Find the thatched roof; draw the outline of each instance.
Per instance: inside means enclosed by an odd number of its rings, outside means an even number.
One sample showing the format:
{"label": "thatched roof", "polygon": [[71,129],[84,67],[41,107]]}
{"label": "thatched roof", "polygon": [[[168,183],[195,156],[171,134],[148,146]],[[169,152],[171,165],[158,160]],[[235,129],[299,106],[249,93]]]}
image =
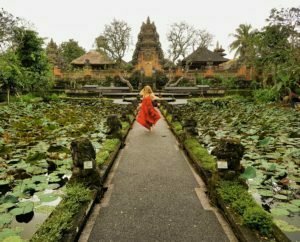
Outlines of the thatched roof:
{"label": "thatched roof", "polygon": [[115,62],[108,57],[108,56],[103,53],[100,53],[96,51],[89,51],[89,52],[77,58],[71,62],[71,64],[76,65],[84,65],[88,63],[88,64],[93,65],[98,65],[111,64],[115,64]]}
{"label": "thatched roof", "polygon": [[217,62],[222,63],[227,61],[230,59],[225,58],[218,53],[219,52],[214,52],[207,49],[207,48],[202,47],[200,48],[199,48],[183,60],[183,62],[189,61],[194,62]]}

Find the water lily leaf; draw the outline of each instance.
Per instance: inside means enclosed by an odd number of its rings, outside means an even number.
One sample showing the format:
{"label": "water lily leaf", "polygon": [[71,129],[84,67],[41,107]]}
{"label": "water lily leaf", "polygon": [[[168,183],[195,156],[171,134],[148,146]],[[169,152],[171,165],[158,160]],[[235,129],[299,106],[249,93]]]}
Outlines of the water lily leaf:
{"label": "water lily leaf", "polygon": [[9,237],[12,236],[16,236],[23,230],[20,228],[13,228],[15,229],[4,228],[4,230],[3,228],[1,232],[0,230],[0,241],[4,241],[4,239]]}
{"label": "water lily leaf", "polygon": [[276,171],[276,165],[275,164],[271,164],[267,169],[267,171],[272,171],[270,172]]}
{"label": "water lily leaf", "polygon": [[56,183],[61,181],[61,178],[56,175],[51,174],[49,177],[49,182],[52,183]]}
{"label": "water lily leaf", "polygon": [[43,202],[50,202],[55,201],[58,197],[58,196],[51,194],[43,194],[39,196],[40,201]]}
{"label": "water lily leaf", "polygon": [[4,226],[6,224],[12,223],[11,222],[13,218],[14,217],[10,214],[6,213],[4,214],[0,214],[0,228]]}
{"label": "water lily leaf", "polygon": [[9,181],[5,180],[0,180],[0,186],[7,185],[10,183]]}
{"label": "water lily leaf", "polygon": [[17,216],[17,215],[21,215],[26,214],[32,212],[34,207],[34,203],[32,202],[23,202],[19,203],[17,208],[12,209],[10,212],[11,214]]}
{"label": "water lily leaf", "polygon": [[300,207],[296,205],[287,203],[281,203],[283,204],[279,204],[277,207],[277,208],[281,208],[289,210],[291,212],[295,213],[300,212]]}
{"label": "water lily leaf", "polygon": [[287,222],[282,220],[276,219],[274,221],[277,226],[282,230],[286,232],[295,232],[300,231],[300,228],[290,224]]}
{"label": "water lily leaf", "polygon": [[42,182],[47,182],[47,176],[34,176],[30,179],[32,179],[32,182],[37,183],[37,182],[44,183]]}
{"label": "water lily leaf", "polygon": [[267,197],[273,197],[274,194],[273,191],[270,190],[258,189],[258,193],[262,196]]}
{"label": "water lily leaf", "polygon": [[256,177],[256,168],[252,167],[253,166],[248,166],[245,170],[243,174],[240,175],[241,178],[246,179],[251,179]]}
{"label": "water lily leaf", "polygon": [[6,202],[8,203],[4,203],[0,205],[0,207],[4,209],[8,209],[16,206],[16,203]]}
{"label": "water lily leaf", "polygon": [[60,186],[60,184],[54,183],[48,185],[48,189],[53,189],[54,190],[59,188]]}
{"label": "water lily leaf", "polygon": [[34,175],[38,175],[47,173],[48,170],[46,168],[42,168],[38,166],[33,166],[33,165],[29,167],[26,169],[27,172]]}
{"label": "water lily leaf", "polygon": [[242,129],[245,133],[251,135],[252,136],[256,134],[257,132],[258,131],[254,129],[250,129],[246,130]]}
{"label": "water lily leaf", "polygon": [[6,237],[3,241],[4,242],[23,242],[24,241],[21,237],[17,235],[13,235],[13,236]]}
{"label": "water lily leaf", "polygon": [[16,203],[18,202],[18,198],[15,196],[8,194],[10,195],[7,195],[4,197],[0,199],[0,203]]}
{"label": "water lily leaf", "polygon": [[262,146],[266,146],[274,142],[274,138],[272,137],[265,137],[265,138],[259,141],[259,145]]}
{"label": "water lily leaf", "polygon": [[35,151],[31,151],[28,155],[26,159],[26,162],[30,163],[41,160],[46,158],[47,156],[45,152]]}
{"label": "water lily leaf", "polygon": [[279,194],[277,194],[273,197],[279,200],[288,200],[287,196]]}
{"label": "water lily leaf", "polygon": [[270,211],[272,215],[277,216],[287,216],[291,213],[286,209],[282,208],[272,208]]}

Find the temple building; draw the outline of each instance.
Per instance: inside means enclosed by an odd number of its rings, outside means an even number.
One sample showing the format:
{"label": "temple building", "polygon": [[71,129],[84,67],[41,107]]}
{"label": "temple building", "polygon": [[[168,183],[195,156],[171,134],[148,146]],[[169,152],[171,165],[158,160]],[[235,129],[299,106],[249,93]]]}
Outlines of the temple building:
{"label": "temple building", "polygon": [[136,71],[140,71],[143,76],[150,77],[158,70],[162,70],[163,66],[163,59],[164,61],[163,53],[159,39],[159,36],[156,30],[156,26],[155,26],[154,22],[150,23],[150,19],[148,16],[146,23],[142,24],[135,50],[133,56],[132,63]]}
{"label": "temple building", "polygon": [[222,63],[227,62],[229,59],[223,57],[225,54],[224,53],[224,49],[217,44],[216,50],[212,51],[211,51],[204,47],[200,47],[195,51],[184,59],[182,61],[182,66],[186,66],[187,63],[188,65],[190,70],[202,70],[207,68],[208,67],[217,66]]}
{"label": "temple building", "polygon": [[73,60],[71,63],[73,67],[77,67],[81,68],[85,67],[89,67],[92,69],[98,70],[109,69],[113,68],[116,66],[115,61],[111,60],[108,56],[103,53],[102,53],[95,51],[89,51],[89,52]]}

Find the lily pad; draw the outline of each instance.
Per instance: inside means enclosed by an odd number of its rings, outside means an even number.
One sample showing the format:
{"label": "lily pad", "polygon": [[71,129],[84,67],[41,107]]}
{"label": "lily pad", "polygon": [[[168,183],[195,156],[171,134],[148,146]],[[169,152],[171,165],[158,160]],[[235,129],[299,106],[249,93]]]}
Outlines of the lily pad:
{"label": "lily pad", "polygon": [[23,230],[20,228],[11,229],[7,228],[5,228],[1,231],[0,232],[0,241],[4,241],[5,239],[10,237],[13,236],[18,236],[18,234]]}
{"label": "lily pad", "polygon": [[295,205],[300,207],[300,199],[296,200],[292,200],[291,203]]}
{"label": "lily pad", "polygon": [[13,216],[11,214],[7,213],[3,214],[0,214],[0,228],[4,226],[6,224],[12,223],[11,222],[13,218]]}
{"label": "lily pad", "polygon": [[274,138],[272,137],[265,137],[265,138],[259,141],[259,145],[262,146],[266,146],[274,142]]}
{"label": "lily pad", "polygon": [[0,205],[0,208],[8,209],[16,206],[16,203],[6,202],[8,203],[4,203]]}
{"label": "lily pad", "polygon": [[262,189],[258,189],[258,192],[261,196],[266,197],[273,197],[274,195],[273,191],[269,190]]}
{"label": "lily pad", "polygon": [[282,230],[286,232],[295,232],[300,231],[300,228],[290,224],[285,221],[277,219],[274,220],[274,221],[277,226]]}
{"label": "lily pad", "polygon": [[279,200],[288,200],[287,196],[279,194],[277,194],[273,197]]}
{"label": "lily pad", "polygon": [[248,166],[245,170],[243,174],[242,173],[240,177],[244,178],[245,179],[251,179],[256,177],[256,168],[252,167],[253,166]]}
{"label": "lily pad", "polygon": [[275,164],[271,164],[267,169],[267,171],[272,171],[270,172],[276,171],[276,165]]}
{"label": "lily pad", "polygon": [[55,201],[58,197],[58,196],[51,194],[43,194],[39,196],[40,201],[43,202],[50,202]]}
{"label": "lily pad", "polygon": [[12,209],[10,212],[11,214],[16,216],[17,215],[22,215],[27,214],[33,211],[34,206],[33,202],[21,202],[23,203],[19,203],[17,208]]}
{"label": "lily pad", "polygon": [[8,202],[12,203],[16,203],[18,202],[18,198],[16,196],[10,195],[6,195],[6,196],[0,199],[0,203],[10,203]]}
{"label": "lily pad", "polygon": [[0,180],[0,186],[8,185],[10,182],[6,180]]}
{"label": "lily pad", "polygon": [[12,235],[14,236],[10,236],[4,239],[3,242],[24,242],[24,241],[21,237],[17,235]]}
{"label": "lily pad", "polygon": [[282,208],[272,208],[270,211],[272,215],[277,216],[287,216],[291,213],[286,209]]}

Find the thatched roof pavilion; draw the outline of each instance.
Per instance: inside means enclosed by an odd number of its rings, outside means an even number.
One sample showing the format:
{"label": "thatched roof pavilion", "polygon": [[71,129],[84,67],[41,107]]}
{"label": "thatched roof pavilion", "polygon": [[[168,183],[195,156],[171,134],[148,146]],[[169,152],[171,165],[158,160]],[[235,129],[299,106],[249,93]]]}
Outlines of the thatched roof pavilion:
{"label": "thatched roof pavilion", "polygon": [[188,62],[189,66],[189,69],[202,69],[206,67],[207,66],[216,66],[229,60],[229,59],[223,57],[220,53],[220,52],[215,51],[211,51],[204,47],[200,47],[186,58],[182,60],[182,65],[185,66]]}
{"label": "thatched roof pavilion", "polygon": [[111,68],[115,67],[115,61],[114,61],[107,56],[106,54],[98,52],[99,51],[89,51],[89,52],[75,59],[71,62],[72,65],[76,67],[80,67],[89,66],[93,68],[94,69],[102,69]]}

